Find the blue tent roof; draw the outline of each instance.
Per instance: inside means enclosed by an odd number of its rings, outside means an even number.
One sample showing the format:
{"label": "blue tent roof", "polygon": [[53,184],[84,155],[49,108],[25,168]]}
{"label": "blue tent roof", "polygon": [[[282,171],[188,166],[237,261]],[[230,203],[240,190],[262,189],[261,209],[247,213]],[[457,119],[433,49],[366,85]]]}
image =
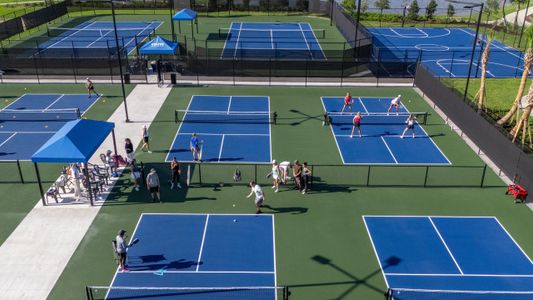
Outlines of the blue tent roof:
{"label": "blue tent roof", "polygon": [[156,36],[156,38],[148,42],[144,45],[139,50],[141,54],[175,54],[178,46],[178,44],[163,38],[159,36]]}
{"label": "blue tent roof", "polygon": [[114,123],[92,120],[81,119],[68,122],[57,132],[38,150],[32,155],[32,162],[54,162],[69,163],[82,162],[86,163],[114,128]]}
{"label": "blue tent roof", "polygon": [[172,18],[173,20],[184,21],[189,21],[193,20],[197,18],[197,12],[194,11],[189,9],[185,8],[176,13]]}

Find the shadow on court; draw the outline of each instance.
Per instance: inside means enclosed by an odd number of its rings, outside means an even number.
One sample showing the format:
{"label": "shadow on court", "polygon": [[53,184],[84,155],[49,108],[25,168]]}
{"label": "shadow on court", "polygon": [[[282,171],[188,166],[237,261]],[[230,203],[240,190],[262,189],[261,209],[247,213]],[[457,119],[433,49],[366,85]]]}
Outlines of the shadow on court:
{"label": "shadow on court", "polygon": [[273,206],[266,204],[268,205],[263,205],[262,208],[266,208],[270,210],[271,211],[265,211],[265,213],[289,213],[294,215],[307,213],[308,209],[309,208],[301,207],[271,207]]}
{"label": "shadow on court", "polygon": [[[351,293],[356,289],[361,286],[372,290],[379,294],[384,295],[386,291],[367,282],[373,277],[382,273],[382,269],[378,269],[361,278],[354,275],[340,266],[336,264],[329,258],[320,255],[316,255],[310,258],[315,262],[327,267],[331,268],[347,277],[347,280],[343,281],[326,282],[303,284],[289,285],[289,288],[293,291],[299,288],[313,287],[346,285],[347,286],[346,290],[339,295],[331,297],[331,299],[346,299],[351,298]],[[401,263],[401,259],[396,257],[390,257],[383,266],[383,270],[391,266],[395,266]]]}

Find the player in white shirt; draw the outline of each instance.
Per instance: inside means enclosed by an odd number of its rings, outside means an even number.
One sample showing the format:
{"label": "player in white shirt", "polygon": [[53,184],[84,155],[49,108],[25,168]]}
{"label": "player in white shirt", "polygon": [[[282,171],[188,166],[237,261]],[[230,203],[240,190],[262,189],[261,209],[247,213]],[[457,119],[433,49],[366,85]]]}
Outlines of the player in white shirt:
{"label": "player in white shirt", "polygon": [[398,95],[396,98],[392,99],[389,107],[387,113],[389,113],[394,106],[395,108],[397,113],[399,111],[399,107],[401,102],[401,95]]}
{"label": "player in white shirt", "polygon": [[250,184],[251,190],[250,194],[247,195],[247,198],[249,198],[254,194],[255,194],[255,198],[256,214],[260,214],[261,212],[260,208],[263,204],[265,198],[263,192],[261,188],[255,181],[251,181]]}

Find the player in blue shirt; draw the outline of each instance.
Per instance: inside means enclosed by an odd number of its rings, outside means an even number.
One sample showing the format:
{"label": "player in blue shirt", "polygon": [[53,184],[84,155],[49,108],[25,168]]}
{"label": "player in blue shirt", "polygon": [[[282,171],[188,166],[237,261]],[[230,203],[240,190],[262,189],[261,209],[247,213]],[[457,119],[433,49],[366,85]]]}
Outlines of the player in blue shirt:
{"label": "player in blue shirt", "polygon": [[196,134],[197,133],[193,133],[190,142],[190,149],[193,155],[193,161],[200,160],[200,142]]}

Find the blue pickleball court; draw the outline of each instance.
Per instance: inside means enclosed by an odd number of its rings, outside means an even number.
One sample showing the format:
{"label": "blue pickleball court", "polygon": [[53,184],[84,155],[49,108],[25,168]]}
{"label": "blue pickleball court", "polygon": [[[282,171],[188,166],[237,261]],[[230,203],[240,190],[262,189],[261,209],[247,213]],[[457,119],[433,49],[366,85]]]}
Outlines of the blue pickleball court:
{"label": "blue pickleball court", "polygon": [[495,217],[416,216],[363,216],[364,221],[387,285],[393,292],[393,299],[489,299],[531,299],[533,295],[533,262]]}
{"label": "blue pickleball court", "polygon": [[[398,28],[368,28],[374,39],[374,46],[373,57],[374,61],[381,61],[383,66],[396,62],[411,63],[413,72],[418,60],[438,77],[467,77],[475,34],[472,30],[465,28],[430,28],[400,27]],[[500,78],[521,76],[523,69],[523,52],[506,45],[494,39],[491,45],[491,50],[487,67],[487,77]],[[476,46],[473,63],[471,76],[481,77],[481,70],[480,57],[486,44],[486,37],[481,36]],[[387,72],[386,66],[383,71]]]}
{"label": "blue pickleball court", "polygon": [[314,30],[309,23],[304,22],[294,23],[266,22],[232,22],[228,32],[221,56],[222,59],[260,59],[293,60],[325,60],[326,56],[321,47]]}
{"label": "blue pickleball court", "polygon": [[25,160],[30,160],[32,155],[67,122],[78,118],[94,104],[99,99],[94,95],[88,98],[87,94],[25,94],[6,107],[0,110],[0,160],[4,161]]}
{"label": "blue pickleball court", "polygon": [[271,155],[271,118],[269,96],[199,96],[195,95],[191,99],[182,119],[178,130],[165,161],[171,161],[175,156],[178,161],[192,161],[193,157],[190,148],[191,135],[195,132],[202,143],[202,161],[209,162],[256,163],[268,163],[272,160]]}
{"label": "blue pickleball court", "polygon": [[235,215],[201,214],[142,214],[131,239],[139,238],[139,242],[128,249],[127,263],[130,272],[117,272],[105,299],[198,299],[201,295],[201,299],[262,299],[275,300],[279,292],[276,286],[274,219],[273,215]]}
{"label": "blue pickleball court", "polygon": [[[71,52],[62,52],[62,49],[109,49],[109,54],[113,54],[116,47],[113,23],[105,21],[93,21],[89,22],[84,22],[72,28],[61,29],[49,29],[54,34],[58,31],[58,35],[43,43],[38,46],[39,51],[38,55],[57,54],[68,53],[70,56]],[[127,53],[131,52],[135,48],[137,44],[142,42],[150,36],[162,23],[155,21],[150,22],[116,22],[119,41],[119,46],[125,48]]]}
{"label": "blue pickleball court", "polygon": [[[449,161],[443,153],[427,134],[420,124],[415,125],[415,138],[412,138],[412,132],[408,131],[403,139],[399,137],[405,128],[406,113],[410,113],[402,103],[399,109],[400,116],[394,113],[386,114],[392,98],[362,97],[353,97],[352,110],[343,115],[339,114],[332,116],[333,122],[331,129],[344,164],[398,164],[421,165],[449,165]],[[321,97],[324,109],[328,113],[341,113],[344,101],[344,97]],[[361,121],[362,137],[358,137],[357,130],[351,138],[352,122],[354,112],[361,112],[363,117]]]}

